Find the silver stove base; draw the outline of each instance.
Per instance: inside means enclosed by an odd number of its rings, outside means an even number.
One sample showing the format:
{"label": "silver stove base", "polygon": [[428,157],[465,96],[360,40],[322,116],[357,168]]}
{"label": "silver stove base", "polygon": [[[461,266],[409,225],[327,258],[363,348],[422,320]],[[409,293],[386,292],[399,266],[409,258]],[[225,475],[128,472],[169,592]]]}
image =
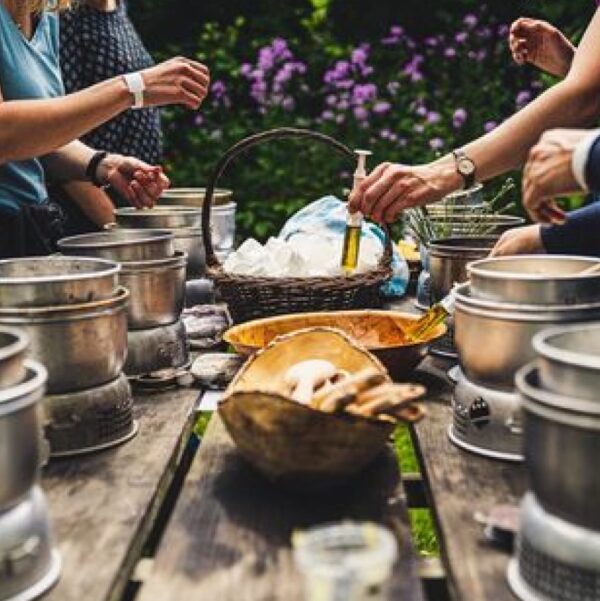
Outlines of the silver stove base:
{"label": "silver stove base", "polygon": [[457,364],[451,368],[447,371],[447,376],[452,383],[457,384],[461,376],[462,372],[460,367],[461,366]]}
{"label": "silver stove base", "polygon": [[36,584],[19,594],[2,600],[3,601],[33,601],[47,592],[56,585],[60,577],[62,566],[61,558],[57,550],[53,549],[51,553],[52,556],[51,563],[47,572]]}
{"label": "silver stove base", "polygon": [[466,442],[457,436],[454,431],[454,425],[449,425],[447,432],[448,436],[451,442],[460,448],[474,454],[493,459],[512,462],[523,462],[524,458],[523,455],[519,454],[505,453],[474,445]]}
{"label": "silver stove base", "polygon": [[508,564],[507,573],[507,579],[510,589],[516,597],[522,601],[553,601],[552,599],[538,594],[524,581],[520,574],[517,559],[512,558]]}

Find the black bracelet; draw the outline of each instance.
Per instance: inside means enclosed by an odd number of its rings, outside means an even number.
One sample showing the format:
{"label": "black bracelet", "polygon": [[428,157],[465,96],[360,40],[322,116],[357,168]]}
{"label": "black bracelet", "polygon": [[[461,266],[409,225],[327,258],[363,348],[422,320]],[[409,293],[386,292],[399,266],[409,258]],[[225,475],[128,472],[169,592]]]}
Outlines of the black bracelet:
{"label": "black bracelet", "polygon": [[95,186],[101,188],[105,186],[106,184],[98,179],[97,174],[98,167],[101,162],[107,157],[109,153],[105,151],[99,151],[94,154],[90,160],[86,169],[85,174],[86,178],[92,182]]}

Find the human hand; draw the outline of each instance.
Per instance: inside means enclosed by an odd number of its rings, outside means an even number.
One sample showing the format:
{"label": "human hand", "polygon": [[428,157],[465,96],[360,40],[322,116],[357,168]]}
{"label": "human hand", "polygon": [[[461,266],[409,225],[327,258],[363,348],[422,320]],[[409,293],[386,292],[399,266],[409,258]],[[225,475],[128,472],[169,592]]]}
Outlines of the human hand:
{"label": "human hand", "polygon": [[523,203],[531,218],[535,221],[546,224],[562,224],[566,219],[566,213],[555,203],[555,198],[580,191],[580,187],[575,178],[572,168],[572,155],[577,145],[587,134],[587,130],[575,130],[555,129],[547,132],[542,136],[539,143],[530,151],[523,175]]}
{"label": "human hand", "polygon": [[137,208],[150,208],[154,206],[162,194],[170,185],[170,181],[159,166],[151,166],[135,158],[110,153],[98,166],[97,176],[100,181],[110,185]]}
{"label": "human hand", "polygon": [[182,57],[176,57],[152,67],[141,71],[146,88],[144,92],[144,100],[145,106],[160,106],[172,104],[180,104],[194,110],[199,108],[208,92],[210,83],[210,75],[209,70],[204,64]]}
{"label": "human hand", "polygon": [[534,224],[526,226],[514,228],[504,232],[490,253],[491,257],[509,256],[527,254],[537,254],[545,252],[541,237],[541,225]]}
{"label": "human hand", "polygon": [[378,165],[349,197],[349,209],[353,212],[358,211],[380,223],[391,223],[406,209],[439,201],[449,193],[461,187],[464,181],[457,172],[453,162],[442,161],[426,165],[410,166],[386,162]]}
{"label": "human hand", "polygon": [[557,28],[545,21],[526,18],[521,18],[512,23],[509,35],[509,45],[513,58],[518,65],[529,63],[546,72],[559,77],[564,77],[568,74],[575,52],[575,47]]}

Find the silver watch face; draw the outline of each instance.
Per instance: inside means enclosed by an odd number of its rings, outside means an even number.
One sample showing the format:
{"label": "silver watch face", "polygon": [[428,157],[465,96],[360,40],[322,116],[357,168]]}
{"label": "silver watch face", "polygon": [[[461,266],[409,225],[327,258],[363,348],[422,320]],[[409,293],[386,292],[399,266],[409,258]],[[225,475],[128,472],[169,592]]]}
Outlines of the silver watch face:
{"label": "silver watch face", "polygon": [[463,176],[468,176],[472,175],[475,171],[475,166],[472,160],[467,158],[463,158],[458,161],[457,166],[460,174],[465,175]]}

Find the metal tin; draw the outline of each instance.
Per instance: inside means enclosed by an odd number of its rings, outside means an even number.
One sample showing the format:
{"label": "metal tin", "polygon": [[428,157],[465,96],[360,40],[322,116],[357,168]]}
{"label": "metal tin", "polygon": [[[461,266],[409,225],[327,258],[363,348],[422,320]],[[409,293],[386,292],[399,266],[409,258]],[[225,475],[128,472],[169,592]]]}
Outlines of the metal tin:
{"label": "metal tin", "polygon": [[151,209],[138,209],[130,207],[116,209],[114,213],[116,221],[119,227],[124,228],[141,229],[166,229],[183,228],[201,228],[202,216],[201,208],[196,208],[185,206],[176,206],[174,205],[165,207],[157,206]]}
{"label": "metal tin", "polygon": [[[159,205],[172,205],[198,207],[203,205],[206,195],[206,188],[170,188],[164,192],[159,200]],[[230,203],[233,196],[233,191],[226,189],[215,189],[212,201],[214,205],[221,205]]]}
{"label": "metal tin", "polygon": [[0,439],[3,451],[0,455],[0,509],[3,511],[21,501],[35,483],[42,461],[41,437],[42,427],[39,403],[44,393],[47,376],[44,366],[32,361],[25,361],[26,375],[23,382],[13,387],[0,391]]}
{"label": "metal tin", "polygon": [[600,298],[600,273],[582,274],[581,272],[600,263],[599,259],[588,257],[549,255],[523,255],[525,256],[490,258],[472,263],[468,269],[471,285],[471,293],[475,297],[491,301],[535,305],[576,305],[599,302]]}
{"label": "metal tin", "polygon": [[30,307],[81,303],[111,298],[117,286],[117,278],[120,267],[116,262],[90,258],[51,256],[0,260],[0,307]]}
{"label": "metal tin", "polygon": [[546,390],[576,398],[600,402],[600,324],[587,324],[583,326],[567,326],[554,328],[542,331],[533,338],[532,344],[538,356],[537,361],[541,386]]}
{"label": "metal tin", "polygon": [[115,379],[121,371],[127,354],[127,317],[126,310],[130,294],[125,288],[119,288],[113,298],[79,305],[69,305],[20,309],[0,308],[0,324],[21,327],[27,332],[31,341],[29,355],[42,363],[48,370],[48,393],[56,394],[92,388]]}
{"label": "metal tin", "polygon": [[178,320],[184,307],[185,297],[186,265],[187,257],[184,253],[175,253],[175,257],[163,259],[139,262],[123,263],[119,281],[130,291],[130,299],[127,311],[129,330],[135,330],[153,328],[171,324]]}
{"label": "metal tin", "polygon": [[26,373],[26,369],[24,363],[25,357],[30,341],[25,331],[16,328],[0,327],[0,390],[17,385],[25,379]]}
{"label": "metal tin", "polygon": [[152,260],[170,257],[174,255],[173,234],[168,230],[137,230],[115,228],[105,232],[79,235],[61,239],[58,243],[59,250],[68,255],[79,255],[103,258],[119,262]]}
{"label": "metal tin", "polygon": [[461,366],[466,376],[471,382],[487,387],[510,391],[514,388],[514,375],[519,368],[536,357],[531,342],[534,335],[548,327],[564,323],[581,323],[600,319],[600,302],[571,306],[544,306],[507,304],[473,298],[468,285],[463,285],[456,288],[456,303],[454,316],[455,342]]}

